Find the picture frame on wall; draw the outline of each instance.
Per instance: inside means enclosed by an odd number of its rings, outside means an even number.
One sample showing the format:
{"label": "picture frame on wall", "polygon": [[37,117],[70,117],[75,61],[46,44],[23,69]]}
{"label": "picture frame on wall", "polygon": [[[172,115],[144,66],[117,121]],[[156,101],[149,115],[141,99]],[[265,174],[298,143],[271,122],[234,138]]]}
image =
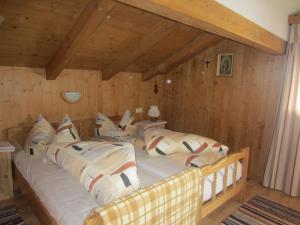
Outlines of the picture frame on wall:
{"label": "picture frame on wall", "polygon": [[234,57],[234,53],[219,53],[218,56],[217,67],[217,71],[216,75],[219,76],[226,77],[230,77],[233,75]]}

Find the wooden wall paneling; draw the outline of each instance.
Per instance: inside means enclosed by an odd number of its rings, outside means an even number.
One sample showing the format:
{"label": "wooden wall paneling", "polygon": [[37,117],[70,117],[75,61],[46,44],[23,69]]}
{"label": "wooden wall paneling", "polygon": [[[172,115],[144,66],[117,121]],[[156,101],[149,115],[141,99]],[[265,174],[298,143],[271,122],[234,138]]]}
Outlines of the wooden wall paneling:
{"label": "wooden wall paneling", "polygon": [[199,32],[200,34],[196,37],[173,54],[162,62],[145,72],[143,76],[143,80],[148,80],[152,78],[154,76],[158,74],[163,74],[168,72],[175,68],[180,64],[186,61],[196,55],[202,51],[209,48],[214,45],[215,45],[223,40],[221,37],[217,36],[204,32]]}
{"label": "wooden wall paneling", "polygon": [[133,41],[128,48],[124,49],[116,59],[107,67],[103,69],[102,74],[102,78],[105,80],[109,80],[113,76],[122,71],[133,62],[152,47],[164,37],[166,36],[176,28],[176,23],[170,20],[162,19],[154,28],[145,34]]}
{"label": "wooden wall paneling", "polygon": [[[212,59],[213,63],[211,64],[210,87],[210,95],[208,113],[208,125],[209,129],[208,131],[211,137],[218,138],[225,143],[231,146],[235,149],[236,148],[238,139],[234,137],[238,134],[237,128],[233,126],[240,117],[239,111],[241,106],[237,103],[241,102],[241,95],[242,91],[240,87],[241,81],[241,70],[243,66],[243,60],[244,46],[231,42],[224,42],[215,48],[214,47],[212,54]],[[232,78],[225,78],[216,76],[217,59],[217,54],[224,52],[234,52],[234,67],[233,74]]]}
{"label": "wooden wall paneling", "polygon": [[[151,105],[157,105],[159,108],[161,114],[160,117],[161,119],[165,119],[165,111],[163,106],[166,99],[165,92],[165,86],[166,80],[164,75],[161,75],[154,78],[146,82],[142,81],[142,74],[140,74],[140,79],[141,83],[140,94],[139,93],[140,104],[143,108],[144,116],[143,114],[144,119],[149,119],[148,115],[147,114],[149,109]],[[154,92],[154,86],[157,85],[158,89],[158,93],[156,95]]]}
{"label": "wooden wall paneling", "polygon": [[[67,70],[63,72],[61,77],[55,81],[45,81],[45,69],[40,69],[9,67],[0,67],[0,101],[1,105],[0,116],[0,138],[3,139],[6,135],[6,128],[18,126],[19,123],[30,123],[34,121],[39,113],[43,114],[52,121],[60,121],[65,113],[68,113],[72,119],[83,119],[94,118],[98,110],[99,98],[99,83],[101,83],[100,73],[96,71],[70,70]],[[79,90],[83,95],[79,103],[75,104],[67,104],[61,97],[61,92],[67,90]]]}
{"label": "wooden wall paneling", "polygon": [[[1,105],[0,116],[0,140],[7,137],[6,130],[11,127],[15,127],[21,124],[32,124],[40,112],[50,120],[58,123],[67,112],[73,120],[91,119],[95,118],[97,112],[102,112],[110,116],[122,115],[127,108],[133,113],[137,107],[143,107],[145,114],[137,115],[141,120],[146,115],[150,105],[157,105],[162,109],[163,82],[162,75],[148,82],[143,82],[141,78],[141,74],[133,73],[120,73],[114,78],[108,81],[101,81],[101,74],[99,71],[77,70],[65,69],[57,80],[45,80],[45,69],[38,69],[14,67],[0,67],[0,101]],[[82,94],[82,99],[77,104],[67,104],[61,97],[61,92],[69,90],[79,90]],[[157,96],[153,92],[153,87],[156,82],[159,86],[159,92]]]}
{"label": "wooden wall paneling", "polygon": [[183,25],[183,24],[178,23],[175,29],[163,38],[156,44],[135,61],[135,62],[126,68],[126,71],[138,71],[142,73],[146,72],[154,66],[159,64],[163,62],[167,58],[168,58],[184,45],[189,43],[199,34],[199,30],[194,28]]}
{"label": "wooden wall paneling", "polygon": [[167,0],[118,0],[118,1],[143,10],[180,22],[223,37],[269,52],[279,54],[284,54],[286,45],[285,41],[272,33],[264,29],[251,21],[229,9],[215,1],[207,0],[188,0],[184,1],[180,0],[175,0],[171,1]]}
{"label": "wooden wall paneling", "polygon": [[116,2],[109,0],[91,0],[84,9],[76,21],[72,28],[70,32],[59,49],[55,54],[46,68],[47,80],[55,80],[66,66],[72,57],[85,42],[89,39],[91,35],[97,28],[106,18],[107,16],[114,7]]}
{"label": "wooden wall paneling", "polygon": [[[197,133],[201,135],[210,137],[226,144],[234,151],[242,147],[249,146],[251,150],[250,155],[250,177],[261,179],[263,174],[265,164],[269,149],[274,123],[276,108],[278,101],[282,79],[282,72],[284,56],[276,56],[265,53],[232,41],[223,41],[223,42],[206,50],[175,69],[167,74],[165,79],[169,79],[173,82],[165,87],[164,92],[165,100],[163,105],[169,128],[180,131]],[[217,54],[222,52],[234,52],[234,67],[233,76],[230,78],[216,77]],[[207,60],[212,61],[207,69],[205,62]]]}
{"label": "wooden wall paneling", "polygon": [[109,115],[122,115],[126,109],[127,109],[133,112],[139,103],[139,99],[140,87],[139,83],[140,83],[140,74],[120,73],[109,81],[102,81],[103,87],[103,111]]}
{"label": "wooden wall paneling", "polygon": [[68,65],[69,68],[79,67],[83,66],[89,68],[102,69],[106,67],[119,57],[121,52],[125,52],[132,43],[134,43],[144,34],[154,29],[156,24],[160,22],[161,18],[155,15],[121,4],[117,4],[111,12],[106,20],[97,29],[91,36],[91,38],[82,46],[71,60]]}
{"label": "wooden wall paneling", "polygon": [[[242,87],[245,95],[244,99],[249,107],[248,112],[248,117],[249,117],[247,126],[251,133],[245,134],[243,135],[248,138],[240,139],[251,144],[253,149],[252,154],[253,159],[250,166],[250,172],[256,176],[260,181],[262,178],[271,142],[272,133],[274,128],[275,117],[280,95],[282,81],[283,79],[284,57],[272,57],[256,50],[247,48],[244,55],[243,80]],[[246,114],[247,109],[245,106],[243,114]],[[258,171],[256,165],[260,166]]]}
{"label": "wooden wall paneling", "polygon": [[[147,118],[147,111],[151,105],[158,105],[161,110],[162,106],[163,84],[163,80],[161,76],[148,82],[143,82],[140,73],[128,73],[124,72],[118,74],[111,79],[107,81],[102,81],[103,108],[103,112],[109,115],[122,115],[126,109],[127,109],[134,113],[137,107],[142,107],[144,113],[140,115],[136,115],[140,119]],[[153,91],[155,83],[156,85],[157,83],[159,91],[156,96]],[[162,118],[163,116],[163,110],[162,113]]]}
{"label": "wooden wall paneling", "polygon": [[0,65],[5,66],[24,66],[45,67],[65,37],[67,33],[72,27],[74,19],[76,19],[80,12],[88,0],[43,1],[32,0],[24,1],[16,1],[0,1],[0,13],[5,19],[1,25],[0,34]]}

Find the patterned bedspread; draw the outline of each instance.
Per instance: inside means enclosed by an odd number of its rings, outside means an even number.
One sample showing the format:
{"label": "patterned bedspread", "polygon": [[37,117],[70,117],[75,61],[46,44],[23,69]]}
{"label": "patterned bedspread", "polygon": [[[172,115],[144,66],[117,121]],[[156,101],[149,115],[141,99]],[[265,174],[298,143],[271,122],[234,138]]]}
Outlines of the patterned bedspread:
{"label": "patterned bedspread", "polygon": [[132,144],[124,142],[117,142],[108,139],[98,141],[96,140],[82,141],[75,143],[61,143],[51,144],[47,146],[46,152],[48,159],[57,164],[66,170],[72,175],[77,178],[90,194],[101,205],[108,203],[115,199],[125,196],[140,188],[140,183],[137,172],[134,149]]}

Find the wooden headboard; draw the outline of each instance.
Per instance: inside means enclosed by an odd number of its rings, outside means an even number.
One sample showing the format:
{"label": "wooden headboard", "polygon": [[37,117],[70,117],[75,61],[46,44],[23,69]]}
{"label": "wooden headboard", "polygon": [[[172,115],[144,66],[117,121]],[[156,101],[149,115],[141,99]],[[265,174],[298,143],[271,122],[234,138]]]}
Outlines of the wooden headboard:
{"label": "wooden headboard", "polygon": [[[24,146],[25,141],[27,136],[33,125],[34,124],[22,124],[17,127],[9,128],[8,129],[8,140],[15,145]],[[94,118],[92,119],[74,120],[73,122],[77,129],[81,138],[86,139],[94,136],[95,120]],[[115,121],[119,121],[121,117],[119,116],[113,116],[115,117],[110,117],[111,120]],[[52,123],[53,127],[57,128],[58,124],[59,123]]]}

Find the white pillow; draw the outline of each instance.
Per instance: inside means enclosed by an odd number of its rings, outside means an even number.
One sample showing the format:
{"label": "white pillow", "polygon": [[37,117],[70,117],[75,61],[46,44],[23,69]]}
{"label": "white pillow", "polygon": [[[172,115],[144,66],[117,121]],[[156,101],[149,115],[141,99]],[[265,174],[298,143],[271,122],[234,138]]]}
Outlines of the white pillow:
{"label": "white pillow", "polygon": [[104,136],[108,136],[107,134],[111,132],[113,132],[117,130],[117,127],[115,123],[109,118],[105,115],[101,113],[98,113],[96,118],[95,135],[97,137]]}
{"label": "white pillow", "polygon": [[37,119],[33,127],[27,137],[24,147],[25,151],[30,155],[35,155],[44,154],[40,151],[43,150],[39,148],[40,143],[41,144],[49,144],[52,138],[55,133],[54,129],[48,121],[40,114]]}
{"label": "white pillow", "polygon": [[122,117],[121,121],[120,121],[118,126],[121,130],[125,131],[129,126],[133,126],[135,121],[135,119],[132,113],[128,110],[126,110]]}
{"label": "white pillow", "polygon": [[51,143],[69,143],[78,142],[81,140],[79,136],[78,132],[72,121],[66,113],[63,119],[59,125],[56,131],[56,133],[53,137],[51,141]]}

